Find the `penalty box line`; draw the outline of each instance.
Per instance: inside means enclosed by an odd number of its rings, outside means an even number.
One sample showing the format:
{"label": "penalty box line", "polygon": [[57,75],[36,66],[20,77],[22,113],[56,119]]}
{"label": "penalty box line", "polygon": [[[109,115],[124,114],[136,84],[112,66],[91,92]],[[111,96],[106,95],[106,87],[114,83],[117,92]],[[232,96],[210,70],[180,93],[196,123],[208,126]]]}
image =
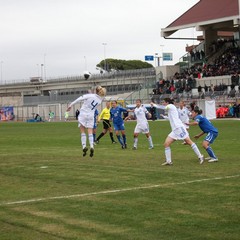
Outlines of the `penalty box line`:
{"label": "penalty box line", "polygon": [[9,202],[4,202],[0,203],[0,206],[18,205],[21,204],[34,203],[47,201],[56,200],[66,199],[79,198],[100,195],[104,195],[118,193],[134,191],[138,190],[151,189],[165,187],[180,185],[190,184],[195,183],[211,181],[228,179],[240,177],[240,175],[233,175],[231,176],[227,176],[210,178],[200,179],[188,181],[179,182],[173,183],[159,184],[147,186],[142,186],[127,188],[110,190],[95,192],[86,193],[70,195],[57,196],[53,197],[39,198],[26,200],[22,200]]}

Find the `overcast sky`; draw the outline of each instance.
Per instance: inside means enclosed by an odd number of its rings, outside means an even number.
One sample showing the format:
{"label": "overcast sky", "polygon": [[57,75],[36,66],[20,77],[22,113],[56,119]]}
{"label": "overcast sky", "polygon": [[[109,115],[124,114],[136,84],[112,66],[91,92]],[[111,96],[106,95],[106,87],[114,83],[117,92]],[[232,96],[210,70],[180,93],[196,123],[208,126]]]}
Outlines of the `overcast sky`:
{"label": "overcast sky", "polygon": [[[118,1],[110,0],[0,0],[0,59],[2,71],[2,82],[17,79],[28,79],[34,76],[41,75],[41,66],[44,62],[44,56],[45,54],[46,72],[47,77],[51,77],[83,74],[86,65],[89,72],[96,72],[95,67],[97,63],[104,59],[104,47],[101,43],[107,43],[106,48],[106,58],[129,59],[135,59],[144,60],[144,55],[153,55],[156,53],[173,52],[174,62],[164,62],[165,65],[176,63],[185,52],[185,48],[186,44],[193,44],[193,41],[171,40],[166,40],[160,37],[160,30],[168,25],[197,2],[199,0],[122,0]],[[175,34],[178,37],[196,37],[196,33],[192,28]]]}

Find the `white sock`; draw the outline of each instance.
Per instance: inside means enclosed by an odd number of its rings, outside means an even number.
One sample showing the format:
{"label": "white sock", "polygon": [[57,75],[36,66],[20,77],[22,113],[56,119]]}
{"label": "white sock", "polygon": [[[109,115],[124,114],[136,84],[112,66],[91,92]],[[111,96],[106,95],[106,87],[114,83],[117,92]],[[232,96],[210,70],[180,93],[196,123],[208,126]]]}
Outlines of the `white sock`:
{"label": "white sock", "polygon": [[86,134],[84,133],[82,133],[81,136],[82,148],[84,149],[86,146]]}
{"label": "white sock", "polygon": [[153,147],[153,144],[151,136],[150,135],[148,139],[149,142],[149,146],[152,147]]}
{"label": "white sock", "polygon": [[194,142],[191,146],[191,147],[194,151],[197,156],[200,157],[201,157],[201,154],[196,144]]}
{"label": "white sock", "polygon": [[138,138],[136,136],[134,139],[134,147],[137,148],[138,140]]}
{"label": "white sock", "polygon": [[93,139],[93,134],[89,134],[88,136],[89,140],[90,148],[94,148],[93,145],[94,147],[93,142],[94,142]]}
{"label": "white sock", "polygon": [[171,157],[171,151],[170,147],[166,147],[168,148],[165,148],[165,152],[166,162],[171,163],[172,162]]}

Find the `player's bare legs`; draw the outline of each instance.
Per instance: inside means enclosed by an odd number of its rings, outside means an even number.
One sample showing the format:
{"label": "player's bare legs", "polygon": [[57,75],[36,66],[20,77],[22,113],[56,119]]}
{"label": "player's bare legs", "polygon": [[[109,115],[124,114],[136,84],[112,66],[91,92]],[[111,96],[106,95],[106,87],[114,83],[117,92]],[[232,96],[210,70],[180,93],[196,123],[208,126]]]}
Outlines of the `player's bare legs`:
{"label": "player's bare legs", "polygon": [[83,152],[83,156],[86,156],[88,149],[86,145],[86,133],[85,132],[86,128],[85,127],[81,125],[80,127],[81,139],[82,146]]}
{"label": "player's bare legs", "polygon": [[185,139],[183,140],[187,143],[186,144],[190,145],[193,150],[198,157],[200,161],[200,164],[202,164],[204,160],[203,156],[200,152],[196,144],[188,137]]}
{"label": "player's bare legs", "polygon": [[93,133],[93,129],[92,128],[88,128],[88,135],[90,147],[90,157],[93,157],[94,151],[94,146]]}
{"label": "player's bare legs", "polygon": [[165,151],[166,163],[165,161],[164,165],[172,165],[171,152],[171,150],[170,145],[176,140],[168,136],[165,141],[164,143]]}
{"label": "player's bare legs", "polygon": [[133,150],[136,150],[137,148],[138,140],[138,136],[139,134],[138,133],[134,133],[134,141]]}
{"label": "player's bare legs", "polygon": [[150,132],[149,132],[145,134],[148,140],[149,144],[149,149],[153,149],[154,146],[153,145],[152,138],[150,134]]}

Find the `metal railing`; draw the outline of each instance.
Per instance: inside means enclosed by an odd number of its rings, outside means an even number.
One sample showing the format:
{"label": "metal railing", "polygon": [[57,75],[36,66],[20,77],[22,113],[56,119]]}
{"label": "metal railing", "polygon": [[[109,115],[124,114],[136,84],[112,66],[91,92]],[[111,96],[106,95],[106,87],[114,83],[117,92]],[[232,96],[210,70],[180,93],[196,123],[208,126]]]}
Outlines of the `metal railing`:
{"label": "metal railing", "polygon": [[[92,80],[90,81],[105,79],[127,78],[146,76],[155,76],[156,72],[155,73],[155,68],[146,68],[144,69],[126,70],[120,71],[108,72],[101,74],[91,74],[90,78],[87,81]],[[83,75],[74,75],[72,76],[47,77],[46,81],[41,81],[40,79],[39,83],[46,83],[50,82],[52,83],[65,82],[82,81],[86,81],[86,79]],[[29,79],[9,80],[0,82],[0,85],[4,85],[29,84],[31,83],[30,78]],[[33,83],[37,85],[37,82]]]}

